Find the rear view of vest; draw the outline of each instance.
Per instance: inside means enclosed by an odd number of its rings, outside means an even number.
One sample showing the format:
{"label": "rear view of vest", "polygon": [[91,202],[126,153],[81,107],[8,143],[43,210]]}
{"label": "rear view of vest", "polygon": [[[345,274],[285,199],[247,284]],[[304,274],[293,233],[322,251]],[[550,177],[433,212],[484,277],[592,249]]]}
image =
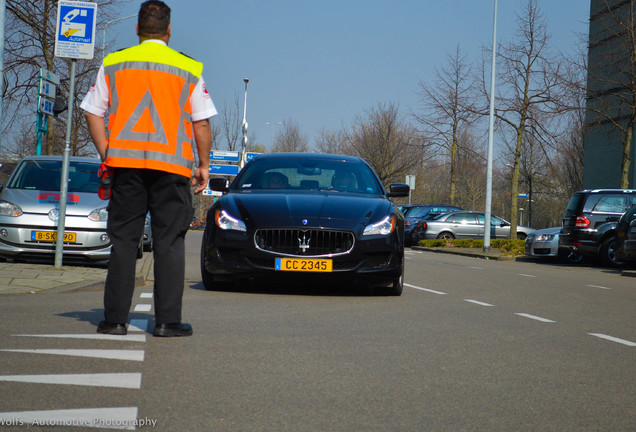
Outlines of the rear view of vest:
{"label": "rear view of vest", "polygon": [[116,167],[153,169],[191,177],[193,163],[192,131],[190,97],[202,73],[202,64],[159,43],[148,42],[110,54],[104,60],[104,69],[109,91],[110,110],[108,127],[110,131],[106,165]]}

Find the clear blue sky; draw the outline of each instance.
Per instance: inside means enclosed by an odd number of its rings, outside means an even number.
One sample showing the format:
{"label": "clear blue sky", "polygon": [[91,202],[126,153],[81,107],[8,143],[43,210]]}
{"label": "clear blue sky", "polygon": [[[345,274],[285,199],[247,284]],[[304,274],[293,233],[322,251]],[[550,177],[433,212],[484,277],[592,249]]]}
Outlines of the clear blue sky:
{"label": "clear blue sky", "polygon": [[[379,103],[398,103],[403,114],[418,106],[417,88],[419,80],[431,82],[435,67],[445,66],[447,54],[452,54],[458,45],[472,59],[477,59],[482,45],[491,46],[492,39],[494,0],[165,0],[172,9],[172,47],[204,63],[204,79],[218,109],[233,102],[236,94],[240,96],[240,116],[243,108],[244,77],[249,79],[247,110],[250,137],[255,136],[255,142],[270,145],[273,127],[266,124],[291,119],[297,123],[312,145],[322,129],[335,131],[352,124],[356,117]],[[557,49],[569,51],[582,34],[587,34],[590,0],[538,0]],[[499,0],[497,36],[499,44],[510,39],[514,30],[515,12],[521,12],[525,0]],[[115,47],[121,48],[138,43],[134,34],[135,19],[128,19],[108,27],[107,39],[116,41]],[[136,13],[141,1],[133,0],[121,12],[121,17]]]}

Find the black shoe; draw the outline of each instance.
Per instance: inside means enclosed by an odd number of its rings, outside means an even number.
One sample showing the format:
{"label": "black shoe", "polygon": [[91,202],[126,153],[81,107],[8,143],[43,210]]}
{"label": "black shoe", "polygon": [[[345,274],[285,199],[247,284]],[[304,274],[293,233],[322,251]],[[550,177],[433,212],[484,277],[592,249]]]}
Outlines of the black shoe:
{"label": "black shoe", "polygon": [[164,324],[157,324],[154,329],[153,334],[154,336],[163,337],[169,337],[190,336],[194,333],[191,325],[187,323],[180,323]]}
{"label": "black shoe", "polygon": [[122,323],[111,323],[107,321],[101,321],[98,326],[97,333],[105,334],[118,335],[126,335],[127,331],[126,324]]}

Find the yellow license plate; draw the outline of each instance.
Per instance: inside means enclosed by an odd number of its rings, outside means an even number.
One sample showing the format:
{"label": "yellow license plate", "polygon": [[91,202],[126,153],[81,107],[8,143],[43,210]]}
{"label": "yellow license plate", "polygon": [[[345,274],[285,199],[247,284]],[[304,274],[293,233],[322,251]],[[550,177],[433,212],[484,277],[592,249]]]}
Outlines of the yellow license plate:
{"label": "yellow license plate", "polygon": [[[49,231],[32,231],[31,240],[34,241],[55,242],[57,239],[57,232]],[[73,232],[64,232],[64,242],[76,243],[77,234]]]}
{"label": "yellow license plate", "polygon": [[282,271],[316,272],[332,272],[332,260],[328,259],[303,259],[281,258],[276,258],[275,263],[275,269]]}

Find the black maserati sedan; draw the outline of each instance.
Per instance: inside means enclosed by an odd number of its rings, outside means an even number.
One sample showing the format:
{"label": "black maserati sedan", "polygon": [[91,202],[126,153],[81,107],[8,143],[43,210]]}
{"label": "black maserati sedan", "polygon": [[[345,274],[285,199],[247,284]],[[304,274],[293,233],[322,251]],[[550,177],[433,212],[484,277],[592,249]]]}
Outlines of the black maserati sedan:
{"label": "black maserati sedan", "polygon": [[408,196],[408,185],[400,183],[391,184],[387,193],[371,166],[361,158],[338,155],[299,153],[260,154],[246,164],[230,184],[224,176],[210,179],[210,189],[224,194],[208,209],[206,226],[201,247],[201,266],[202,280],[207,290],[222,289],[252,277],[281,278],[288,281],[319,280],[326,283],[351,281],[379,288],[386,295],[401,295],[403,288],[404,258],[404,215],[388,198]]}

